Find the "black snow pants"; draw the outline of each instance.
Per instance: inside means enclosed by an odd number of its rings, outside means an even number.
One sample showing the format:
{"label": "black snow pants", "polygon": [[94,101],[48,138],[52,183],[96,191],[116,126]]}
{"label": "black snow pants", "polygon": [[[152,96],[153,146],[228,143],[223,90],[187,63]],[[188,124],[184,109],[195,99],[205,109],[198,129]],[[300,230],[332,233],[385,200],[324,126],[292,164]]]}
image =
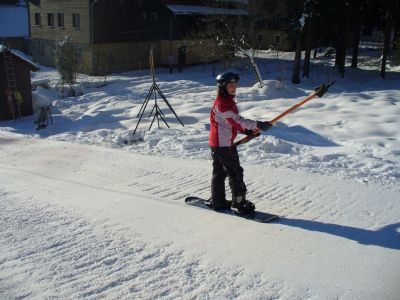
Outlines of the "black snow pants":
{"label": "black snow pants", "polygon": [[225,180],[227,176],[229,179],[229,183],[232,194],[232,196],[241,196],[245,195],[247,190],[244,182],[243,181],[243,168],[241,167],[237,150],[235,146],[231,147],[211,147],[211,151],[213,163],[213,168],[211,188],[212,200],[214,204],[220,203],[224,201],[226,196],[225,191]]}

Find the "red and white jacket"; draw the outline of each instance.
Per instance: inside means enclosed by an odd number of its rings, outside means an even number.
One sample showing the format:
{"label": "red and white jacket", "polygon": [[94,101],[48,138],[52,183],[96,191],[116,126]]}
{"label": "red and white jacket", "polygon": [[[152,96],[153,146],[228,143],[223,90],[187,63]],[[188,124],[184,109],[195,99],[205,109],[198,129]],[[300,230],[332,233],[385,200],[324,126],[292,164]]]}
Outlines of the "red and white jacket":
{"label": "red and white jacket", "polygon": [[231,147],[237,135],[238,130],[241,132],[247,129],[253,130],[257,128],[257,121],[242,118],[239,114],[236,104],[234,100],[234,96],[228,96],[224,97],[218,95],[214,102],[210,115],[210,126],[209,143],[210,147]]}

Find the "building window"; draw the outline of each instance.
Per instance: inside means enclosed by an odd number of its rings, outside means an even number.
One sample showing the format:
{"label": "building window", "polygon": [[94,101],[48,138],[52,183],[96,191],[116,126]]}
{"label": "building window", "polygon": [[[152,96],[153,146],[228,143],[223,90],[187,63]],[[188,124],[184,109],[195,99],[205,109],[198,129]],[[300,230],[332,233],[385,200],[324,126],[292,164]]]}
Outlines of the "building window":
{"label": "building window", "polygon": [[47,23],[48,27],[54,27],[54,14],[52,13],[48,13],[47,16]]}
{"label": "building window", "polygon": [[274,38],[274,44],[276,44],[277,45],[281,43],[281,36],[279,35],[275,35]]}
{"label": "building window", "polygon": [[277,14],[274,14],[274,22],[276,22],[277,23],[281,21],[282,17],[283,16],[279,13],[275,13]]}
{"label": "building window", "polygon": [[153,21],[157,21],[158,19],[158,14],[156,12],[152,12],[154,13],[151,13],[151,20]]}
{"label": "building window", "polygon": [[80,29],[80,14],[74,14],[76,13],[72,14],[72,20],[73,28],[78,29]]}
{"label": "building window", "polygon": [[41,14],[39,13],[35,13],[35,26],[41,26]]}
{"label": "building window", "polygon": [[59,13],[57,14],[58,26],[60,28],[64,28],[64,15],[63,13]]}

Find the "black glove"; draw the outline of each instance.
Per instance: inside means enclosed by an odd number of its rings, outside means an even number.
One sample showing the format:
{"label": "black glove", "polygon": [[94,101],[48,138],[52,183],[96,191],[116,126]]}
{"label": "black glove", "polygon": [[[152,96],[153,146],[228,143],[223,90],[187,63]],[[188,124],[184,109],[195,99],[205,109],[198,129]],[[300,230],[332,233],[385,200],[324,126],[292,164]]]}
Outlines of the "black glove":
{"label": "black glove", "polygon": [[248,136],[253,136],[254,135],[254,131],[249,129],[246,129],[242,131],[242,133]]}
{"label": "black glove", "polygon": [[266,131],[274,125],[271,122],[267,121],[257,121],[257,126],[260,130],[265,131]]}

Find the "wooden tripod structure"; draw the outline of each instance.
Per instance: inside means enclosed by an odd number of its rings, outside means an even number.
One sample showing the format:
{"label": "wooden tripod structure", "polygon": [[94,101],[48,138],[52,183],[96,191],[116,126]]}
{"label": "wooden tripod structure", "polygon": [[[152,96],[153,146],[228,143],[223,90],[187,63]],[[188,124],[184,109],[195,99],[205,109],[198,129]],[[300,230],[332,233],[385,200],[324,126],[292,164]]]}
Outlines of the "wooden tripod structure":
{"label": "wooden tripod structure", "polygon": [[155,80],[154,61],[153,55],[153,51],[151,49],[150,54],[150,66],[152,74],[152,78],[153,82],[151,87],[143,103],[137,116],[139,119],[135,128],[132,134],[135,134],[144,114],[149,101],[154,94],[154,100],[155,102],[150,114],[149,118],[154,114],[152,121],[148,130],[150,130],[154,122],[156,118],[157,120],[158,128],[160,128],[160,118],[169,129],[170,127],[166,121],[164,113],[161,110],[158,104],[157,93],[166,104],[183,127],[184,125],[177,115],[157,84]]}

